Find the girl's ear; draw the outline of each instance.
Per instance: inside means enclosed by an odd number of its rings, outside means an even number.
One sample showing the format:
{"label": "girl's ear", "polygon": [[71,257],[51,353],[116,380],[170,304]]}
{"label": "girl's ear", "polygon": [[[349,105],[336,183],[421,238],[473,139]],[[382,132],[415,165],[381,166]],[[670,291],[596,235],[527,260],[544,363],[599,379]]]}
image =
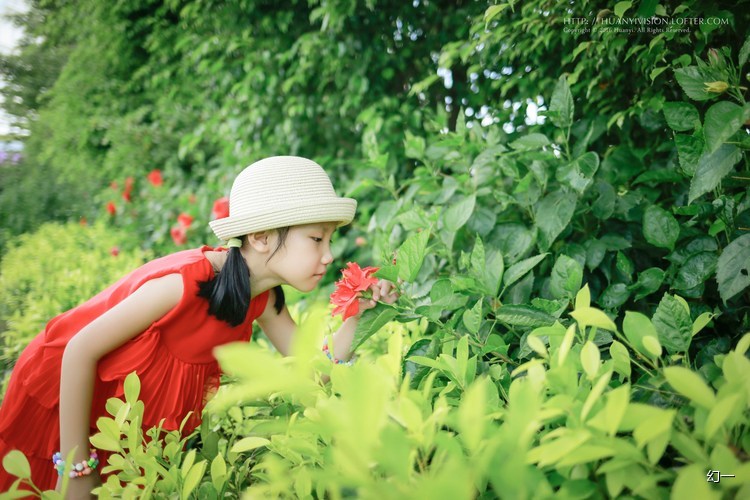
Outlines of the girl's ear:
{"label": "girl's ear", "polygon": [[271,235],[271,231],[261,231],[263,232],[252,233],[247,235],[247,240],[250,246],[254,249],[259,252],[265,252],[270,251]]}

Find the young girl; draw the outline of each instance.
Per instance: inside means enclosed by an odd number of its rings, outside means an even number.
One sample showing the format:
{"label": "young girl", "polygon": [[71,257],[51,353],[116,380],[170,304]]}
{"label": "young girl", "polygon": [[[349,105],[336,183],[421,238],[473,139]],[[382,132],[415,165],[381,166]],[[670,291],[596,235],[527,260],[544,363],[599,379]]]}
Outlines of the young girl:
{"label": "young girl", "polygon": [[[15,365],[0,413],[0,459],[15,448],[23,452],[31,464],[33,482],[42,489],[60,488],[62,480],[51,458],[62,468],[68,452],[74,448],[73,465],[81,465],[80,475],[70,480],[68,498],[84,498],[101,480],[96,470],[107,464],[108,453],[94,450],[90,455],[89,436],[97,432],[96,419],[106,415],[105,405],[108,398],[123,396],[123,379],[134,370],[141,379],[140,399],[146,404],[142,428],[155,426],[164,418],[163,429],[176,430],[189,411],[193,411],[182,433],[188,434],[198,426],[207,395],[218,389],[220,370],[212,348],[231,341],[249,341],[254,319],[280,353],[287,355],[296,326],[285,305],[281,284],[288,284],[301,291],[313,290],[333,260],[329,241],[336,228],[352,221],[357,201],[337,196],[326,173],[317,163],[301,157],[283,156],[263,159],[244,169],[235,180],[230,195],[230,216],[209,223],[219,240],[228,240],[227,248],[204,247],[175,253],[149,262],[83,304],[54,318],[23,352]],[[338,360],[348,360],[358,317],[349,318],[333,336],[333,352]],[[392,283],[381,279],[372,289],[373,300],[360,300],[360,312],[375,306],[377,300],[392,304],[397,297]],[[16,478],[0,469],[0,491],[7,491]]]}

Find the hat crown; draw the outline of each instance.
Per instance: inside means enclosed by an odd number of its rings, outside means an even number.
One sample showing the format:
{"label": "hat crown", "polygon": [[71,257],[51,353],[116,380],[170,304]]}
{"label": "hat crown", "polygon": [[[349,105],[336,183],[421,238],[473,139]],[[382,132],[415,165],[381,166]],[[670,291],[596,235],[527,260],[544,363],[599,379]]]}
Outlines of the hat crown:
{"label": "hat crown", "polygon": [[229,203],[230,216],[241,216],[251,214],[267,213],[287,204],[305,205],[312,204],[336,197],[336,193],[328,176],[322,167],[310,159],[294,156],[274,156],[257,161],[244,169],[236,178],[231,189]]}
{"label": "hat crown", "polygon": [[234,181],[229,198],[229,217],[213,220],[209,224],[218,238],[223,240],[263,230],[320,222],[336,222],[339,226],[351,223],[357,206],[355,199],[338,197],[327,174],[322,167],[312,160],[295,156],[276,156],[260,160],[245,168]]}

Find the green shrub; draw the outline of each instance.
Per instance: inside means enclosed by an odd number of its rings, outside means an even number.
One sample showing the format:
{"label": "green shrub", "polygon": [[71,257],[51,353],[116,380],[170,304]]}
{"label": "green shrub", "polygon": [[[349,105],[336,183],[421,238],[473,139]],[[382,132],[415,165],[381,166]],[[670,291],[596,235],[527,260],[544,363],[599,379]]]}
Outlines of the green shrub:
{"label": "green shrub", "polygon": [[3,370],[8,372],[24,347],[44,328],[45,324],[55,316],[82,303],[143,263],[147,257],[143,252],[135,248],[135,242],[129,241],[124,234],[103,225],[85,226],[75,223],[63,224],[49,223],[40,227],[36,232],[19,236],[0,261],[0,334],[2,341],[0,348],[0,362]]}

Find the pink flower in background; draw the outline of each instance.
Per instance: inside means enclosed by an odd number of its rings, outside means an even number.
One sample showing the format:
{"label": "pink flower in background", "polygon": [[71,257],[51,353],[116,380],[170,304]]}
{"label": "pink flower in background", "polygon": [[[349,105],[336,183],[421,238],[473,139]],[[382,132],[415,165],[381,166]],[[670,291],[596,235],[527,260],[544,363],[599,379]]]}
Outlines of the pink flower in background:
{"label": "pink flower in background", "polygon": [[159,169],[153,169],[147,176],[148,181],[155,187],[159,187],[163,185],[163,180],[161,172]]}
{"label": "pink flower in background", "polygon": [[190,227],[194,219],[191,215],[188,214],[183,212],[177,218],[179,224],[186,229]]}
{"label": "pink flower in background", "polygon": [[187,230],[183,225],[178,225],[171,228],[170,234],[175,244],[179,246],[184,245],[187,241]]}
{"label": "pink flower in background", "polygon": [[119,255],[120,251],[119,247],[117,246],[115,246],[110,249],[110,254],[115,257],[116,257]]}
{"label": "pink flower in background", "polygon": [[212,213],[214,219],[221,219],[229,216],[229,201],[227,197],[223,197],[214,201]]}
{"label": "pink flower in background", "polygon": [[361,236],[360,236],[355,239],[355,245],[359,247],[363,247],[367,242],[365,238]]}

